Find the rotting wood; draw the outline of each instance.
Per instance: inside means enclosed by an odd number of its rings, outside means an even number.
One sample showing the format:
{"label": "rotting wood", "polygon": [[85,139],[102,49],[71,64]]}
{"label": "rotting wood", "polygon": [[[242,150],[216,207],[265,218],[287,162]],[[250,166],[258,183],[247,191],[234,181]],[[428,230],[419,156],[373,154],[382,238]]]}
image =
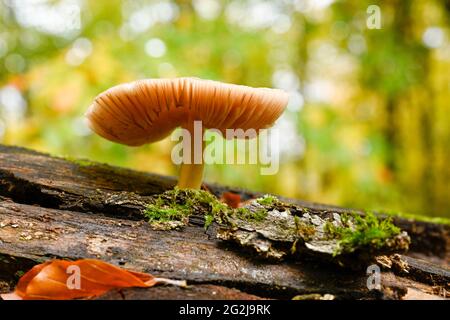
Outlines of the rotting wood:
{"label": "rotting wood", "polygon": [[[437,265],[432,265],[411,257],[405,257],[414,269],[407,274],[388,269],[383,273],[395,280],[381,291],[369,291],[366,286],[367,275],[348,271],[313,261],[271,263],[241,252],[240,248],[228,245],[215,238],[214,234],[204,231],[202,219],[194,216],[190,220],[190,225],[179,231],[155,231],[144,221],[141,212],[150,196],[174,187],[176,179],[91,163],[69,161],[21,148],[0,146],[0,194],[3,198],[0,206],[0,280],[15,281],[18,271],[25,271],[32,265],[54,257],[72,259],[94,257],[131,269],[171,278],[184,279],[197,284],[212,284],[240,289],[246,293],[273,298],[291,298],[295,295],[312,293],[332,294],[339,298],[398,298],[406,294],[409,288],[430,294],[444,296],[448,290],[449,270]],[[448,258],[449,230],[448,226],[396,218],[397,224],[410,233],[413,241],[412,252],[427,252],[445,263]],[[347,212],[347,209],[287,199],[317,213],[336,212]],[[260,194],[213,185],[207,185],[207,189],[219,196],[224,191],[238,192],[245,200]]]}
{"label": "rotting wood", "polygon": [[[172,188],[177,183],[175,178],[114,167],[108,165],[84,161],[70,161],[23,148],[0,145],[0,195],[10,198],[19,203],[35,204],[50,208],[86,212],[99,213],[116,217],[124,217],[132,219],[142,219],[141,212],[149,196],[160,193]],[[394,217],[394,223],[411,236],[412,242],[410,246],[410,251],[438,257],[448,264],[450,260],[450,226]],[[360,212],[355,210],[280,197],[281,201],[293,203],[308,209],[313,213],[324,214],[332,212]],[[243,200],[261,196],[261,193],[226,187],[215,184],[206,184],[207,189],[219,197],[225,191],[231,191],[239,194]]]}
{"label": "rotting wood", "polygon": [[[163,277],[178,279],[185,279],[190,283],[211,283],[220,284],[267,296],[285,297],[304,292],[332,293],[346,296],[350,295],[363,296],[369,294],[363,284],[367,276],[363,273],[355,277],[353,273],[340,270],[337,278],[332,268],[325,266],[321,268],[314,264],[286,263],[273,264],[255,260],[209,236],[202,227],[194,226],[185,227],[182,231],[154,231],[145,221],[133,221],[64,210],[49,209],[3,201],[0,206],[2,228],[0,228],[0,251],[2,255],[23,259],[29,264],[29,260],[41,262],[49,258],[96,258],[134,270],[146,272]],[[7,263],[3,257],[0,268],[4,272]],[[9,272],[17,272],[17,266]]]}

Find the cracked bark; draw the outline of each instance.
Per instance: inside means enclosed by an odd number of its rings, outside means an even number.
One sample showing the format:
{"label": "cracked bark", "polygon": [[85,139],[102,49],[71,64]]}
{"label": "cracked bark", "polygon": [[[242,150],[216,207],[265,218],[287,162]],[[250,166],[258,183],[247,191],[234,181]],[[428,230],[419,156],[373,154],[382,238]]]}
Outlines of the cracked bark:
{"label": "cracked bark", "polygon": [[[134,270],[148,272],[158,276],[186,280],[193,285],[189,292],[171,288],[158,288],[159,294],[152,288],[108,293],[104,298],[130,298],[153,299],[159,296],[175,299],[216,296],[222,299],[285,298],[309,294],[331,294],[340,299],[356,298],[360,299],[418,297],[408,292],[421,292],[436,298],[444,297],[449,289],[450,273],[448,269],[449,255],[449,226],[396,218],[394,222],[411,236],[412,244],[407,256],[399,257],[409,265],[408,273],[389,257],[382,266],[382,289],[369,291],[366,284],[367,276],[364,271],[358,272],[347,270],[331,264],[312,260],[265,261],[237,246],[217,239],[214,227],[205,232],[202,217],[191,216],[189,225],[181,230],[162,231],[152,230],[140,213],[150,196],[172,188],[176,182],[175,178],[128,170],[95,163],[78,163],[17,147],[0,146],[0,290],[5,291],[17,281],[19,271],[25,271],[35,264],[53,258],[96,258]],[[344,212],[348,209],[282,198],[283,201],[294,203],[315,213]],[[219,185],[207,184],[208,189],[217,196],[226,191],[238,192],[243,199],[255,198],[259,193],[227,188]]]}

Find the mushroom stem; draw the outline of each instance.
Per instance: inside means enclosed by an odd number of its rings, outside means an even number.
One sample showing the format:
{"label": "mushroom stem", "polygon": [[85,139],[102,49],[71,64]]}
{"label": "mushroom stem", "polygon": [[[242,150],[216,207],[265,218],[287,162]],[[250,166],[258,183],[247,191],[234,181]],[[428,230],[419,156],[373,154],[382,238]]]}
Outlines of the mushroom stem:
{"label": "mushroom stem", "polygon": [[[190,163],[182,163],[181,166],[177,187],[183,189],[189,188],[190,189],[200,189],[202,184],[203,172],[204,168],[203,153],[204,145],[203,136],[204,132],[203,128],[196,130],[195,126],[193,121],[189,121],[187,126],[185,128],[189,133],[189,137],[183,137],[183,143],[185,143],[183,150],[190,149]],[[197,140],[201,141],[199,144]]]}
{"label": "mushroom stem", "polygon": [[204,163],[201,164],[182,164],[181,166],[178,185],[177,184],[178,188],[185,189],[187,188],[192,189],[200,189],[202,183]]}

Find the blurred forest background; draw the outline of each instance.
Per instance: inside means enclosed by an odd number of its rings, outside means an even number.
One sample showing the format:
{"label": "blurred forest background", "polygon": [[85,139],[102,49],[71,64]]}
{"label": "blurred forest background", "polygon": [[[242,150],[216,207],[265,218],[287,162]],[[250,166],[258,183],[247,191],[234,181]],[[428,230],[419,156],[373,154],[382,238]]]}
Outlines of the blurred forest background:
{"label": "blurred forest background", "polygon": [[[70,158],[86,158],[111,164],[164,174],[177,175],[177,169],[169,160],[173,142],[169,140],[133,149],[109,142],[91,133],[83,120],[83,114],[95,96],[110,86],[139,78],[193,76],[253,86],[265,86],[281,88],[289,92],[291,97],[288,109],[276,126],[281,132],[283,143],[272,147],[280,156],[280,172],[273,176],[260,176],[258,166],[228,165],[207,165],[205,179],[210,181],[314,201],[368,209],[409,212],[435,216],[450,216],[450,46],[449,42],[450,2],[441,0],[414,1],[408,0],[371,1],[361,0],[342,1],[324,0],[171,0],[95,0],[0,0],[0,143],[23,146]],[[381,29],[369,29],[366,24],[368,5],[377,4],[381,10]]]}

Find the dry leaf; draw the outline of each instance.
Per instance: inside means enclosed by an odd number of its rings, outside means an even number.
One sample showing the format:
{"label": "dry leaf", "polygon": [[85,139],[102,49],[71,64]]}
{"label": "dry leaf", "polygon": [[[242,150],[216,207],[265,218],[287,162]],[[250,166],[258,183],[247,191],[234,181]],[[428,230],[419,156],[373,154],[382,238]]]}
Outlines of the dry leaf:
{"label": "dry leaf", "polygon": [[114,288],[143,287],[151,287],[158,283],[167,283],[181,285],[185,285],[185,282],[180,282],[156,278],[149,274],[142,273],[125,270],[102,261],[93,259],[84,259],[76,261],[54,260],[35,266],[20,279],[13,293],[0,295],[5,300],[33,300],[41,299],[60,300],[90,298],[100,295]]}
{"label": "dry leaf", "polygon": [[238,194],[231,192],[223,192],[220,200],[232,208],[237,208],[241,206],[241,196]]}

